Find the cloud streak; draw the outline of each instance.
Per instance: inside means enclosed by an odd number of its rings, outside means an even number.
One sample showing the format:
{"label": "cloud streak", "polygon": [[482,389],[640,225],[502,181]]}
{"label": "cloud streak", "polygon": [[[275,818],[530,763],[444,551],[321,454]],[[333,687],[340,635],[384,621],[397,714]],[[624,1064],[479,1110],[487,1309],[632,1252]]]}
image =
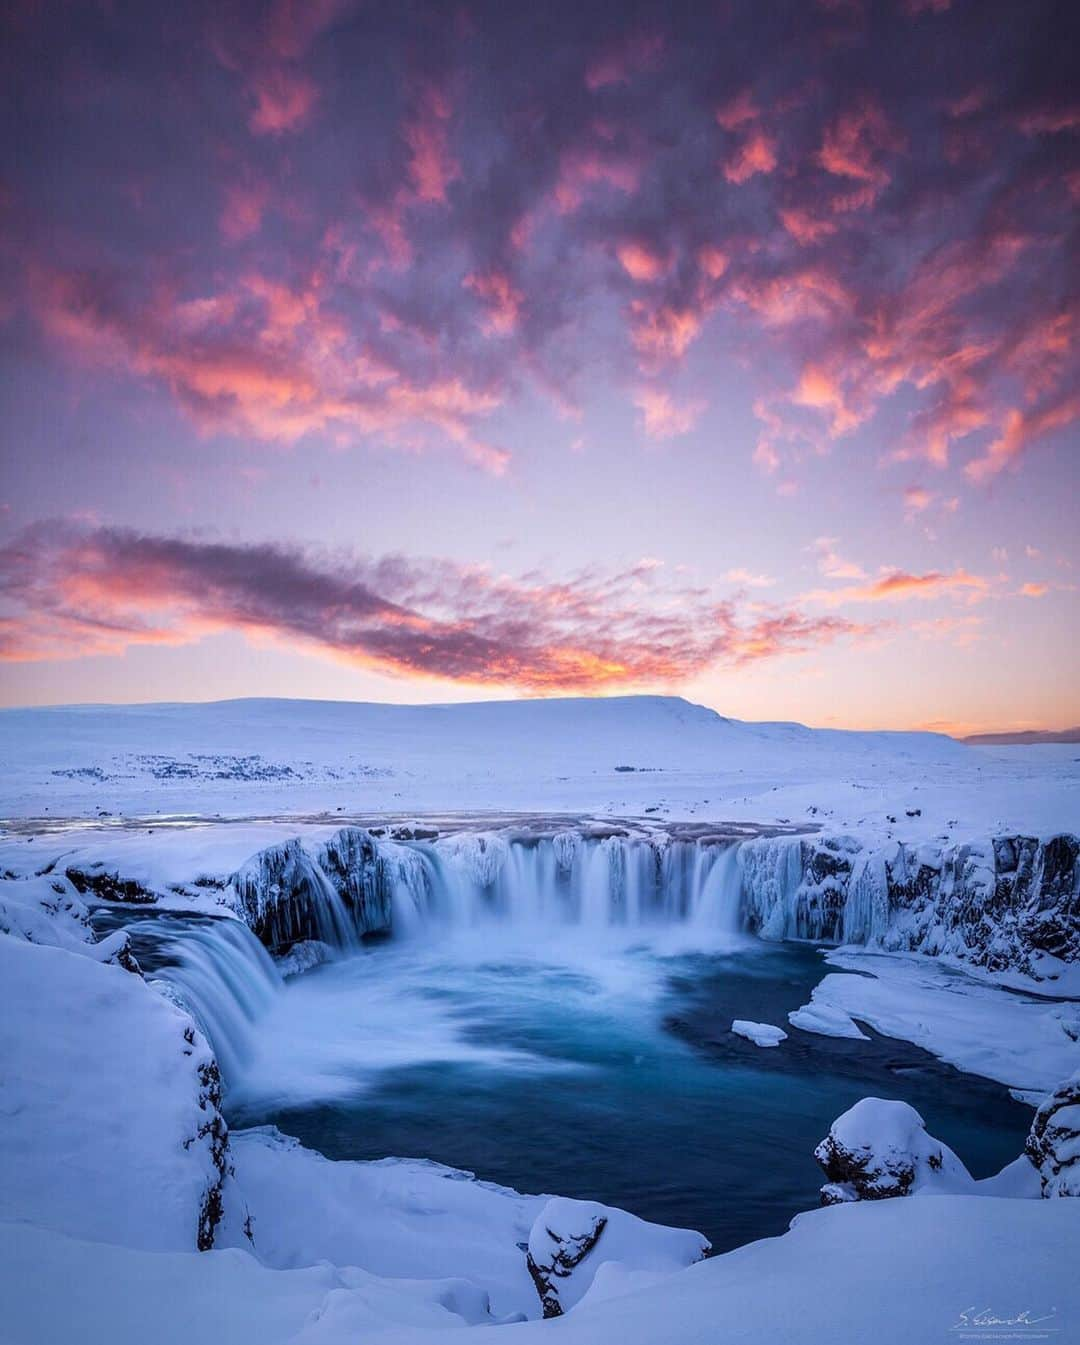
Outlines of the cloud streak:
{"label": "cloud streak", "polygon": [[0,660],[23,661],[117,654],[138,645],[182,645],[225,630],[382,672],[545,693],[675,685],[719,665],[736,666],[808,650],[870,633],[871,627],[834,616],[816,617],[791,608],[740,605],[697,588],[663,583],[661,566],[648,560],[617,573],[583,572],[559,582],[536,574],[512,577],[447,561],[323,554],[292,547],[231,544],[76,525],[63,521],[31,527],[0,551]]}

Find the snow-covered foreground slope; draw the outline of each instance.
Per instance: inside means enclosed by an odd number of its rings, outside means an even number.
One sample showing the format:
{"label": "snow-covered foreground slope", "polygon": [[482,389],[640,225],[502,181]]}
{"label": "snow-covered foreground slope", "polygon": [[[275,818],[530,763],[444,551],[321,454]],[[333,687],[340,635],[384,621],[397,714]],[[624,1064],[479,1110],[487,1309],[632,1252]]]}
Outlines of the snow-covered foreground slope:
{"label": "snow-covered foreground slope", "polygon": [[901,825],[904,838],[1012,829],[1040,834],[1074,825],[1080,773],[1075,746],[975,749],[936,734],[815,731],[798,724],[741,723],[677,698],[633,697],[411,706],[270,700],[173,705],[67,707],[0,711],[0,815],[11,817],[180,813],[266,816],[340,810],[348,814],[498,810],[603,812],[624,816],[655,808],[659,816],[773,822],[780,819],[884,835]]}
{"label": "snow-covered foreground slope", "polygon": [[[978,1335],[977,1315],[1003,1322],[1020,1317],[1008,1339],[1070,1341],[1080,1333],[1080,1278],[1071,1272],[1071,1251],[1080,1241],[1080,1201],[1028,1201],[966,1196],[920,1197],[840,1205],[801,1216],[785,1237],[761,1241],[657,1281],[646,1272],[599,1274],[584,1300],[562,1319],[498,1328],[485,1325],[472,1335],[455,1309],[466,1308],[464,1287],[453,1282],[386,1280],[324,1263],[286,1271],[269,1269],[241,1250],[161,1254],[80,1241],[26,1225],[0,1224],[0,1264],[18,1291],[5,1300],[3,1328],[13,1345],[50,1345],[71,1340],[143,1345],[151,1331],[158,1345],[186,1345],[206,1339],[229,1345],[424,1345],[444,1339],[457,1345],[503,1340],[551,1341],[553,1345],[731,1345],[826,1345],[873,1340],[878,1345],[900,1345]],[[998,1327],[990,1336],[1001,1339],[1009,1328]]]}

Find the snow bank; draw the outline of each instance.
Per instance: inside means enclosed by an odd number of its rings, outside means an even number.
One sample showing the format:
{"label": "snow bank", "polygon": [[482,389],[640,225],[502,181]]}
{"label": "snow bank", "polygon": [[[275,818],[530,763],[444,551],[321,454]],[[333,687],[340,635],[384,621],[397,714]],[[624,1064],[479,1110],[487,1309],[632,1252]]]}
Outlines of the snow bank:
{"label": "snow bank", "polygon": [[1000,1082],[1035,1103],[1080,1066],[1080,1044],[1073,1033],[1074,1018],[1059,1003],[986,984],[933,958],[841,950],[829,954],[829,962],[864,974],[829,974],[813,989],[812,1006],[838,1012],[865,1022],[882,1034],[914,1043],[960,1069]]}
{"label": "snow bank", "polygon": [[230,1147],[237,1180],[230,1191],[218,1244],[253,1250],[264,1264],[284,1269],[326,1261],[359,1267],[382,1277],[466,1278],[489,1296],[496,1317],[514,1313],[536,1316],[540,1310],[521,1247],[547,1197],[525,1195],[474,1179],[472,1174],[427,1161],[390,1158],[374,1162],[330,1161],[270,1127],[231,1133]]}
{"label": "snow bank", "polygon": [[188,1016],[155,992],[137,975],[66,948],[45,946],[0,935],[0,985],[4,989],[0,1033],[4,1104],[0,1109],[0,1151],[4,1156],[4,1181],[0,1185],[0,1219],[20,1219],[81,1237],[164,1250],[191,1249],[211,1242],[225,1170],[225,1126],[219,1112],[217,1068],[208,1047]]}
{"label": "snow bank", "polygon": [[[1053,1331],[1052,1339],[1068,1340],[1080,1323],[1080,1283],[1066,1250],[1080,1244],[1080,1202],[927,1195],[913,1200],[858,1202],[800,1215],[789,1232],[692,1266],[654,1285],[639,1275],[636,1291],[611,1299],[595,1290],[555,1324],[531,1320],[511,1328],[514,1342],[557,1340],[563,1345],[654,1345],[669,1341],[692,1345],[832,1345],[836,1342],[872,1340],[878,1345],[908,1345],[952,1336],[980,1310],[1006,1319],[1026,1313],[1035,1326],[1014,1328],[1027,1339],[1039,1339],[1039,1327]],[[453,1295],[443,1282],[403,1285],[324,1265],[288,1271],[269,1270],[238,1249],[198,1254],[156,1254],[76,1241],[27,1225],[0,1224],[0,1262],[14,1287],[5,1300],[4,1327],[20,1345],[52,1345],[61,1340],[108,1340],[111,1345],[144,1345],[150,1321],[157,1345],[184,1345],[211,1337],[218,1345],[376,1345],[491,1345],[492,1326],[468,1326],[444,1302]],[[834,1293],[828,1288],[828,1268],[843,1268]]]}

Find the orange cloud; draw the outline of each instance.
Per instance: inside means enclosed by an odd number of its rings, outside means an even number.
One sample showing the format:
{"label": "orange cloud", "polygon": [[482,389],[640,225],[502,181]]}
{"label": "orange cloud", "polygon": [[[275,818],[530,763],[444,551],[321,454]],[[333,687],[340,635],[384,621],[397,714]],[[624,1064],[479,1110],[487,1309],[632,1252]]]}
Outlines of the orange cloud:
{"label": "orange cloud", "polygon": [[898,570],[889,572],[878,579],[864,585],[854,585],[828,590],[816,590],[803,596],[803,601],[822,603],[829,606],[836,606],[845,603],[872,603],[905,601],[911,599],[929,600],[947,596],[966,596],[968,600],[977,600],[988,592],[990,585],[986,578],[971,574],[962,568],[950,573],[934,572],[919,574]]}

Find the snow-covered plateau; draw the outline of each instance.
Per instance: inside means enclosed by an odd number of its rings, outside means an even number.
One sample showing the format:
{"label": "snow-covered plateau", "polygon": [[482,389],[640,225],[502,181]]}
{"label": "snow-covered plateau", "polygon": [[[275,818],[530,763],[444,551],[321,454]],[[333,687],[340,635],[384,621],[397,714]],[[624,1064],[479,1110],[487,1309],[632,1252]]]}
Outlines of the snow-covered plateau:
{"label": "snow-covered plateau", "polygon": [[[934,734],[847,733],[732,721],[678,699],[638,698],[409,707],[273,701],[0,711],[0,1148],[5,1160],[0,1192],[0,1342],[27,1345],[65,1341],[416,1342],[504,1330],[582,1343],[930,1341],[949,1337],[1080,1340],[1079,1202],[1080,1088],[1080,762],[1075,745],[974,748]],[[730,1077],[750,1115],[785,1092],[813,1101],[820,1062],[843,1077],[839,1104],[792,1162],[822,1167],[790,1231],[710,1256],[707,1235],[618,1209],[596,1160],[576,1188],[598,1198],[529,1194],[433,1160],[454,1120],[432,1101],[424,1153],[366,1161],[327,1156],[283,1133],[289,1115],[315,1117],[324,1135],[355,1125],[354,1099],[434,1068],[465,1092],[488,1070],[505,1091],[579,1099],[529,1152],[530,1173],[567,1172],[595,1141],[576,1127],[601,1106],[599,1071],[618,1057],[620,1106],[640,1109],[639,1184],[673,1185],[676,1171],[647,1124],[661,1048],[691,1111],[711,1080]],[[1014,1095],[1031,1110],[1001,1172],[983,1172],[907,1099],[877,1095],[884,1081],[915,1088],[926,1060],[959,1099]],[[694,1028],[693,995],[745,965],[745,1004],[719,1004],[713,1035]],[[791,946],[817,974],[767,999],[759,950]],[[593,1013],[603,1035],[570,1061],[552,1046],[561,1023]],[[784,1136],[746,1149],[745,1189],[771,1189],[765,1168]],[[445,961],[487,987],[477,1009],[446,976]],[[514,983],[529,1021],[511,1033],[505,997]],[[702,1147],[736,1145],[742,1132],[704,1132]],[[672,1042],[664,1017],[712,1058]],[[484,1149],[484,1109],[464,1113]],[[889,1042],[909,1052],[890,1074]],[[671,980],[685,996],[669,1013]]]}

